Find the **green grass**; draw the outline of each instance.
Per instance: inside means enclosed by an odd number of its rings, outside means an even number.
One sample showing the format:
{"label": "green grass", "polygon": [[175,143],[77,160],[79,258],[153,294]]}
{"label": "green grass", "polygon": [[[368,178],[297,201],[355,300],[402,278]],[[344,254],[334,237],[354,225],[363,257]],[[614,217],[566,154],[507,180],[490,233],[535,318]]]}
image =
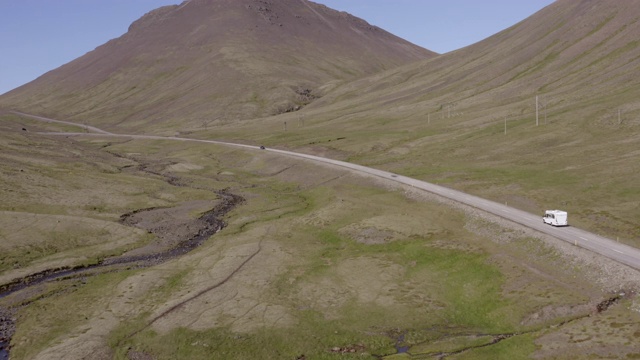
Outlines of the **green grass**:
{"label": "green grass", "polygon": [[490,335],[485,335],[483,336],[463,336],[448,338],[441,340],[429,341],[411,348],[411,353],[416,355],[427,354],[449,353],[461,351],[467,349],[488,345],[492,343],[494,339],[494,337]]}
{"label": "green grass", "polygon": [[491,360],[530,359],[532,353],[536,350],[535,339],[535,335],[518,335],[501,341],[497,344],[490,346],[471,350],[455,357],[457,359],[484,359]]}

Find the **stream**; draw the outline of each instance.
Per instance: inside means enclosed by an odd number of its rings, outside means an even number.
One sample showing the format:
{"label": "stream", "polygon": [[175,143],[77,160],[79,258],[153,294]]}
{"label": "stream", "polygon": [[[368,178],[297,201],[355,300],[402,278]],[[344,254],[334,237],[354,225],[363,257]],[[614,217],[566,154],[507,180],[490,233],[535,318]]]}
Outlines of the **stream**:
{"label": "stream", "polygon": [[[199,227],[196,234],[189,235],[187,239],[176,239],[176,245],[169,249],[155,253],[132,256],[120,256],[103,259],[94,264],[71,267],[65,267],[46,270],[13,280],[9,283],[0,285],[0,299],[4,298],[25,289],[32,288],[38,285],[56,280],[63,280],[96,275],[102,273],[133,268],[143,268],[157,265],[186,254],[199,247],[209,238],[227,225],[222,218],[229,212],[244,201],[243,197],[232,194],[225,190],[215,192],[221,197],[220,203],[194,221],[205,225]],[[0,307],[0,360],[9,360],[10,341],[15,329],[15,319],[13,315],[16,307],[27,305],[34,300],[27,300],[19,302],[12,310]],[[127,219],[135,214],[154,209],[144,209],[121,215],[120,223],[127,224]],[[38,299],[37,296],[30,299]]]}
{"label": "stream", "polygon": [[15,328],[14,312],[0,307],[0,360],[7,360],[9,357],[9,348],[10,340]]}

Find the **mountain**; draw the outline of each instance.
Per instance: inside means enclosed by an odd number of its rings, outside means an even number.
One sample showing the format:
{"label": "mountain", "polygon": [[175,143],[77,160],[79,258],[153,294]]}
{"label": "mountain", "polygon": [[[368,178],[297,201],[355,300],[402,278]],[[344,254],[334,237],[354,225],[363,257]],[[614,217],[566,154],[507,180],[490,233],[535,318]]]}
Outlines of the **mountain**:
{"label": "mountain", "polygon": [[296,110],[322,96],[330,89],[341,83],[436,55],[351,15],[305,0],[189,0],[179,5],[162,7],[147,14],[132,24],[127,33],[1,97],[0,106],[32,111],[48,115],[91,122],[105,126],[114,125],[130,128],[147,129],[152,122],[156,128],[178,128],[187,123],[224,121],[265,116]]}

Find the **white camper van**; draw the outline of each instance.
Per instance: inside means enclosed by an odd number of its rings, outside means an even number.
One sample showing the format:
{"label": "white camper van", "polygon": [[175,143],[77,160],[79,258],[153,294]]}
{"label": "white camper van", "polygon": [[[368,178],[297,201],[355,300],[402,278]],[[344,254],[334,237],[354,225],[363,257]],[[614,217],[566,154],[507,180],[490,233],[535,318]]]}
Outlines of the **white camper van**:
{"label": "white camper van", "polygon": [[568,217],[567,212],[559,210],[546,210],[543,218],[543,222],[550,225],[555,226],[568,226]]}

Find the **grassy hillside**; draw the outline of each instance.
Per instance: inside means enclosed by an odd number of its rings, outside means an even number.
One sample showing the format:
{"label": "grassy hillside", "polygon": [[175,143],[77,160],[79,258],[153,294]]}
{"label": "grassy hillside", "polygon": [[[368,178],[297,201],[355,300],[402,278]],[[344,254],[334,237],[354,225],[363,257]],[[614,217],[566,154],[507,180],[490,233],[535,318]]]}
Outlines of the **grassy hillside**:
{"label": "grassy hillside", "polygon": [[640,49],[635,38],[640,29],[637,9],[628,2],[559,1],[519,24],[475,45],[422,62],[391,70],[344,85],[299,113],[223,127],[197,136],[240,139],[323,154],[390,170],[457,188],[534,212],[552,208],[563,208],[570,211],[572,224],[639,246],[640,223],[638,179],[637,145],[640,139],[640,81]]}

